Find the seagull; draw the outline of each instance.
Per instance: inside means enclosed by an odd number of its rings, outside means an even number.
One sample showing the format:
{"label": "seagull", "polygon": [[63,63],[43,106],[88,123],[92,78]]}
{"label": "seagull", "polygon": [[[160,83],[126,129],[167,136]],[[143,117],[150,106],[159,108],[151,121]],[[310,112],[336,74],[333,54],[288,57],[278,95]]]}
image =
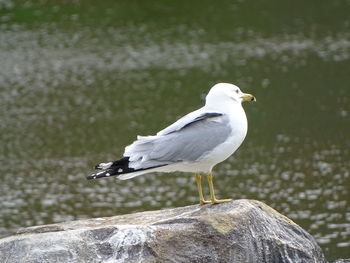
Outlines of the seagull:
{"label": "seagull", "polygon": [[[216,204],[230,201],[233,199],[217,199],[214,190],[212,170],[215,165],[225,160],[233,154],[239,147],[245,139],[247,132],[247,120],[245,112],[242,106],[242,102],[249,101],[256,101],[255,97],[249,93],[244,93],[235,85],[228,83],[218,83],[212,87],[206,97],[205,104],[202,108],[189,113],[153,136],[137,136],[137,140],[130,145],[126,147],[122,158],[115,161],[105,163],[101,163],[95,166],[95,169],[102,170],[87,177],[87,179],[96,179],[104,177],[117,176],[118,179],[125,180],[148,173],[159,172],[167,173],[177,171],[194,173],[198,191],[200,204]],[[210,200],[205,200],[202,189],[201,177],[201,173],[206,173],[209,186]]]}

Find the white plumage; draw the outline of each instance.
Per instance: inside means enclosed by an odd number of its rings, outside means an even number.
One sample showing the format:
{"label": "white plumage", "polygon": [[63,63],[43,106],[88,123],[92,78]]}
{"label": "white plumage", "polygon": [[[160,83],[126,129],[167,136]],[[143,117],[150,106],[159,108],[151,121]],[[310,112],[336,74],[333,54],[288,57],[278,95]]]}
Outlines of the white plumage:
{"label": "white plumage", "polygon": [[206,97],[205,105],[201,108],[186,115],[153,136],[138,136],[136,141],[126,147],[122,159],[112,162],[99,164],[95,167],[103,171],[89,176],[88,179],[92,179],[109,176],[116,175],[122,180],[152,172],[172,172],[176,171],[200,173],[211,173],[214,166],[223,161],[233,154],[241,144],[245,138],[247,131],[247,118],[241,103],[244,101],[255,101],[255,97],[249,94],[243,93],[237,86],[227,83],[220,83],[213,86]]}

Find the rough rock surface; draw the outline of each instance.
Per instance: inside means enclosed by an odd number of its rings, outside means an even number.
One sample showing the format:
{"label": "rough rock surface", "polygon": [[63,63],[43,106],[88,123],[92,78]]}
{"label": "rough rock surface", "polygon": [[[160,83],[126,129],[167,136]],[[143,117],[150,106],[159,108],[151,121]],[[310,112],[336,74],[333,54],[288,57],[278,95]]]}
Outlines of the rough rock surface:
{"label": "rough rock surface", "polygon": [[25,262],[71,262],[190,262],[235,262],[239,263],[288,262],[312,262],[319,263],[326,262],[320,248],[316,243],[313,237],[292,221],[261,202],[252,200],[237,200],[232,202],[215,205],[194,205],[186,207],[138,213],[113,217],[84,220],[32,227],[20,230],[17,234],[0,240],[0,262],[12,263]]}

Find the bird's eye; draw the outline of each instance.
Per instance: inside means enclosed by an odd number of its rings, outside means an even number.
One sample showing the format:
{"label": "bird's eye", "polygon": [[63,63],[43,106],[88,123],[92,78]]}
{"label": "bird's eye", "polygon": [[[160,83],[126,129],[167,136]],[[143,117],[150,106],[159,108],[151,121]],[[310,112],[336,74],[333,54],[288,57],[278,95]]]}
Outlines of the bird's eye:
{"label": "bird's eye", "polygon": [[237,90],[234,91],[238,94],[239,92],[238,88]]}

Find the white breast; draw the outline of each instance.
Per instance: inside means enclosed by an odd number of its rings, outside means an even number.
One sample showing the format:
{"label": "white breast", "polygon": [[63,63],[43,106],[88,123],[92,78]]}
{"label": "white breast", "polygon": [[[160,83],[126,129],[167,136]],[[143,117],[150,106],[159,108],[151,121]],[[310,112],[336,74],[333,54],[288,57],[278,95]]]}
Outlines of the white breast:
{"label": "white breast", "polygon": [[223,143],[214,148],[212,152],[209,153],[205,156],[200,161],[206,170],[201,172],[211,172],[212,168],[217,164],[225,160],[233,154],[237,150],[244,140],[246,136],[247,132],[247,119],[244,110],[240,104],[239,107],[234,107],[229,115],[230,125],[232,130],[231,134],[227,140]]}

